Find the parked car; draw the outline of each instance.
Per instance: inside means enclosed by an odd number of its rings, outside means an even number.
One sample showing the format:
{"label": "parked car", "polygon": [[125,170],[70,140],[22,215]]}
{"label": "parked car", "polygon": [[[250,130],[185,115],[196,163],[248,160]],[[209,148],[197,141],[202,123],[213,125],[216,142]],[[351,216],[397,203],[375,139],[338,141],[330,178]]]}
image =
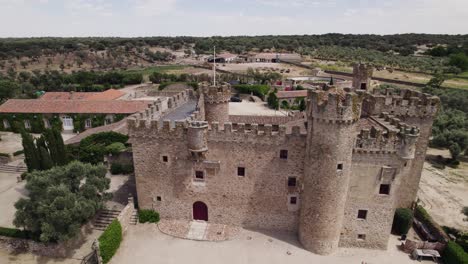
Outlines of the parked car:
{"label": "parked car", "polygon": [[238,97],[231,97],[230,101],[233,102],[242,102],[242,99]]}

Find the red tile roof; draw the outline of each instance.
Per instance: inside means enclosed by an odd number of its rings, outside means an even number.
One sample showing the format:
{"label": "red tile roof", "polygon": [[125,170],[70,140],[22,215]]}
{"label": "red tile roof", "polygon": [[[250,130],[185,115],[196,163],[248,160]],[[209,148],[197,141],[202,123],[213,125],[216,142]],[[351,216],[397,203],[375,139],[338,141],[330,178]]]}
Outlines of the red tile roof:
{"label": "red tile roof", "polygon": [[47,100],[25,99],[11,99],[0,106],[0,113],[91,113],[114,114],[130,114],[142,111],[148,107],[149,101],[131,101],[115,100],[99,101],[77,100]]}
{"label": "red tile roof", "polygon": [[277,98],[281,99],[288,98],[294,98],[303,97],[307,97],[307,90],[297,90],[293,91],[278,91],[277,94]]}
{"label": "red tile roof", "polygon": [[125,93],[121,91],[113,89],[110,89],[103,92],[47,92],[38,99],[43,100],[114,100],[122,97]]}

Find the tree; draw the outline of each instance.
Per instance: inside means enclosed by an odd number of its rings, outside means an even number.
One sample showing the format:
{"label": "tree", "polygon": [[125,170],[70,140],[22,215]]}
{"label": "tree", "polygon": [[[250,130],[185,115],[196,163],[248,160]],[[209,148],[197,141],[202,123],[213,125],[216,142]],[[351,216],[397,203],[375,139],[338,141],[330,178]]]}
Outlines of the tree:
{"label": "tree", "polygon": [[40,157],[37,150],[35,143],[34,145],[34,140],[31,134],[27,133],[26,131],[22,130],[21,132],[22,142],[25,158],[25,162],[27,166],[29,172],[31,172],[35,170],[40,170],[41,168]]}
{"label": "tree", "polygon": [[65,241],[73,237],[79,233],[80,226],[88,221],[95,215],[98,210],[102,208],[109,195],[105,192],[109,187],[110,180],[105,177],[106,173],[106,169],[103,165],[97,166],[81,163],[76,161],[64,166],[45,171],[36,171],[28,174],[26,188],[29,193],[29,198],[22,198],[15,203],[15,208],[17,209],[13,223],[17,227],[21,227],[31,232],[43,242]]}
{"label": "tree", "polygon": [[267,100],[267,103],[270,108],[278,110],[277,109],[279,108],[279,104],[278,99],[276,95],[277,91],[276,87],[275,90],[273,92],[269,93]]}
{"label": "tree", "polygon": [[427,84],[427,86],[434,88],[440,88],[445,81],[446,79],[446,77],[440,74],[436,75],[432,78],[431,78]]}
{"label": "tree", "polygon": [[450,56],[450,59],[449,64],[458,68],[462,71],[464,71],[468,70],[468,57],[466,54],[462,53],[457,53],[459,54],[454,54]]}
{"label": "tree", "polygon": [[23,68],[24,69],[26,69],[26,67],[28,64],[28,62],[26,61],[21,61],[20,64]]}
{"label": "tree", "polygon": [[452,160],[457,160],[462,151],[460,147],[457,143],[453,143],[449,148],[450,154],[451,152]]}
{"label": "tree", "polygon": [[0,103],[10,98],[14,97],[14,96],[19,90],[19,86],[15,82],[7,80],[0,80]]}
{"label": "tree", "polygon": [[299,105],[299,110],[302,112],[306,110],[306,106],[305,99],[303,98],[301,98]]}

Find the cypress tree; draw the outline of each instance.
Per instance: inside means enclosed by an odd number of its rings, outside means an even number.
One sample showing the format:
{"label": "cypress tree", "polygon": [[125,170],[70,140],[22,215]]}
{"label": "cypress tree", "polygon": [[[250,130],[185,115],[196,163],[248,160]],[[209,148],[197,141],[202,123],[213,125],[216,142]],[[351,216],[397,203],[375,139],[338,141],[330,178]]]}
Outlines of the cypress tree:
{"label": "cypress tree", "polygon": [[52,161],[54,165],[60,165],[58,162],[60,158],[59,159],[59,154],[57,148],[57,144],[55,138],[55,136],[52,130],[53,129],[48,129],[44,131],[43,135],[47,144]]}
{"label": "cypress tree", "polygon": [[40,156],[41,169],[44,170],[48,170],[52,168],[53,167],[53,163],[50,155],[46,148],[42,147],[38,147]]}
{"label": "cypress tree", "polygon": [[31,172],[35,170],[40,170],[41,168],[39,154],[35,145],[33,137],[28,133],[23,130],[24,131],[21,131],[23,150],[24,148],[25,162],[28,168],[28,172]]}
{"label": "cypress tree", "polygon": [[67,155],[65,145],[60,131],[56,129],[53,129],[52,132],[53,132],[56,146],[57,154],[57,162],[56,160],[57,165],[66,165],[67,163]]}

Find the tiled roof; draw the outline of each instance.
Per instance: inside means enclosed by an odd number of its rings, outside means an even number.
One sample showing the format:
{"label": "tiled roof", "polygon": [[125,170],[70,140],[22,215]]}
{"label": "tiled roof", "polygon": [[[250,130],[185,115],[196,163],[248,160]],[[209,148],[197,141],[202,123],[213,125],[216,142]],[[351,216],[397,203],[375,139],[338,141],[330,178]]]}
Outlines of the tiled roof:
{"label": "tiled roof", "polygon": [[297,90],[293,91],[278,91],[277,94],[277,98],[281,99],[286,98],[294,98],[303,97],[307,97],[307,90]]}
{"label": "tiled roof", "polygon": [[43,100],[114,100],[122,97],[125,93],[121,91],[113,89],[110,89],[103,92],[47,92],[38,99]]}
{"label": "tiled roof", "polygon": [[99,101],[77,100],[47,100],[25,99],[11,99],[0,106],[0,113],[91,113],[114,114],[130,114],[142,111],[148,107],[149,102],[145,101],[131,101],[115,100]]}

